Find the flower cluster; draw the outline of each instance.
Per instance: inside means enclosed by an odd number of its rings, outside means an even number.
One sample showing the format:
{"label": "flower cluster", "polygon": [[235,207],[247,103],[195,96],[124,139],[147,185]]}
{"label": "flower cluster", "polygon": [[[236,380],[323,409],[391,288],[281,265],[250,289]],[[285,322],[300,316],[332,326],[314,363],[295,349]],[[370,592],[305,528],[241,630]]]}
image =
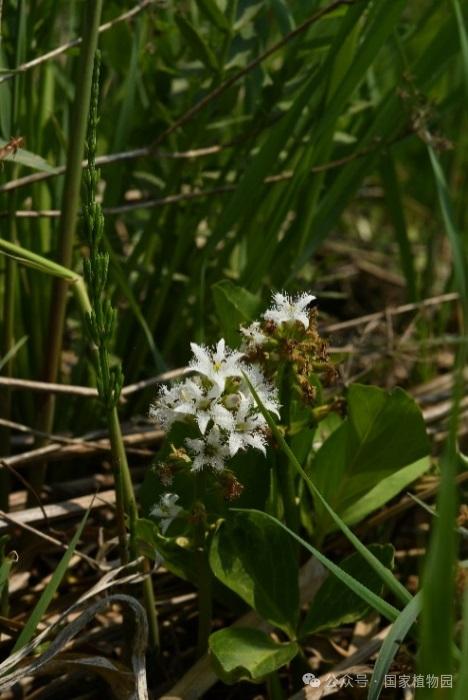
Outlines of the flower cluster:
{"label": "flower cluster", "polygon": [[191,470],[195,472],[208,468],[218,473],[225,469],[226,462],[241,450],[252,448],[265,452],[267,437],[267,424],[252,398],[246,376],[267,409],[279,415],[279,406],[275,388],[268,382],[259,368],[245,362],[244,353],[228,349],[223,339],[212,349],[192,343],[193,358],[189,366],[194,374],[170,388],[163,386],[150,410],[150,415],[157,424],[168,431],[175,422],[184,422],[196,426],[199,436],[185,438],[184,446],[191,459]]}
{"label": "flower cluster", "polygon": [[318,376],[325,386],[333,382],[337,375],[335,367],[329,361],[325,344],[317,331],[316,314],[313,303],[317,297],[306,293],[294,297],[278,292],[273,294],[272,305],[263,314],[260,320],[255,320],[249,326],[240,328],[243,339],[241,348],[248,360],[261,367],[268,377],[273,377],[281,366],[288,365],[292,371],[293,382],[299,390],[307,404],[314,403],[317,395],[316,387],[312,379],[314,375]]}
{"label": "flower cluster", "polygon": [[264,345],[271,339],[271,332],[282,326],[288,328],[292,328],[300,324],[303,326],[303,330],[307,331],[310,326],[310,314],[309,310],[310,306],[316,297],[310,294],[305,293],[301,294],[294,298],[288,295],[279,292],[273,294],[273,304],[270,308],[266,310],[262,316],[263,321],[254,321],[249,326],[240,328],[243,338],[243,349],[248,352]]}

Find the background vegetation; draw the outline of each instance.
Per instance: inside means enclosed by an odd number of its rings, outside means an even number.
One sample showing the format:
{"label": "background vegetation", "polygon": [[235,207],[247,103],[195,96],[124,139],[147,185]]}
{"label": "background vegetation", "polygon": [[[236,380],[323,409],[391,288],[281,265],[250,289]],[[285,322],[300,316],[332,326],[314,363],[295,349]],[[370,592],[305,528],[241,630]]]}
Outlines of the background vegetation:
{"label": "background vegetation", "polygon": [[[342,366],[342,378],[392,387],[398,384],[412,391],[425,409],[435,455],[444,454],[446,469],[445,516],[435,537],[430,605],[440,611],[426,626],[427,639],[453,633],[446,622],[454,585],[439,574],[455,563],[455,545],[444,550],[443,537],[451,538],[456,508],[453,483],[461,464],[455,437],[466,440],[467,405],[453,372],[464,363],[466,301],[468,39],[464,4],[458,0],[337,0],[333,2],[272,0],[209,0],[118,2],[99,2],[40,0],[6,0],[1,4],[0,85],[0,126],[2,250],[1,269],[1,455],[12,468],[0,471],[2,510],[35,508],[40,492],[46,505],[94,490],[96,472],[108,477],[107,465],[68,445],[71,459],[47,463],[43,453],[21,458],[23,452],[43,447],[52,434],[98,440],[104,435],[106,417],[99,403],[76,392],[51,394],[13,380],[56,382],[77,387],[97,386],[75,284],[43,272],[54,272],[30,254],[27,267],[16,245],[81,274],[84,245],[78,197],[96,29],[100,24],[101,71],[97,155],[101,176],[98,186],[106,221],[103,245],[110,255],[108,292],[119,318],[109,349],[111,367],[121,363],[126,386],[187,363],[189,340],[211,343],[222,334],[235,345],[234,326],[245,319],[234,295],[242,287],[264,308],[273,290],[311,291],[318,296],[321,326]],[[151,383],[128,393],[120,407],[125,433],[143,433],[148,405],[155,391]],[[43,552],[28,551],[20,566],[40,581],[51,572],[51,563]],[[147,445],[158,438],[134,441],[132,467],[137,483],[151,458]],[[23,624],[28,615],[22,587],[10,615]],[[454,384],[459,388],[450,424],[450,393]],[[32,485],[26,504],[22,495],[21,477]],[[386,543],[397,520],[378,533]],[[425,487],[440,483],[436,465]],[[183,664],[172,670],[172,681],[186,669]],[[8,618],[8,600],[4,592],[3,618]],[[426,649],[426,667],[435,661]]]}

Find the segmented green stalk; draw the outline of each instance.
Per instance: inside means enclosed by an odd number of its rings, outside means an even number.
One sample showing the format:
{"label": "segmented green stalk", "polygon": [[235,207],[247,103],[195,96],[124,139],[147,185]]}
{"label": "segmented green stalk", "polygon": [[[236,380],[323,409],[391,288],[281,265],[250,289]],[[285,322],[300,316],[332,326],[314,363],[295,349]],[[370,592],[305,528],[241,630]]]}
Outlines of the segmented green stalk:
{"label": "segmented green stalk", "polygon": [[[106,293],[109,265],[109,253],[103,250],[104,217],[100,203],[96,201],[96,191],[100,173],[96,166],[96,138],[98,119],[98,105],[100,57],[97,51],[94,66],[87,136],[87,153],[88,163],[83,174],[83,238],[89,249],[89,257],[84,259],[84,276],[92,309],[85,315],[85,330],[94,350],[93,354],[99,398],[106,413],[111,446],[116,496],[117,523],[122,562],[136,558],[135,527],[137,511],[132,481],[123,441],[117,408],[123,383],[123,375],[120,362],[110,365],[110,346],[116,325],[116,312]],[[144,596],[153,646],[159,646],[157,619],[151,578],[147,577],[144,582]],[[129,544],[127,545],[126,521],[129,529]]]}

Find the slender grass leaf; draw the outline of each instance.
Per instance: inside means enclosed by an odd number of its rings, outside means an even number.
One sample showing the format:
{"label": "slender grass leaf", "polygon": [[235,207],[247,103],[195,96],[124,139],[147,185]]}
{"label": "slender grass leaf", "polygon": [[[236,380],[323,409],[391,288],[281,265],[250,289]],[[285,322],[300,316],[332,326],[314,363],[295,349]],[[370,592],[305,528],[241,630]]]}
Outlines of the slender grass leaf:
{"label": "slender grass leaf", "polygon": [[408,234],[403,202],[394,161],[393,156],[389,153],[382,163],[381,172],[389,214],[393,224],[397,242],[399,247],[401,266],[407,284],[408,300],[413,303],[416,299],[416,272],[414,262],[414,257]]}
{"label": "slender grass leaf", "polygon": [[458,679],[453,700],[465,700],[466,692],[466,688],[468,688],[468,587],[465,586],[463,601],[463,626],[462,649]]}
{"label": "slender grass leaf", "polygon": [[[464,394],[465,383],[463,374],[466,366],[468,350],[466,344],[461,344],[456,359],[456,369],[453,393],[453,403],[450,419],[447,443],[440,460],[441,482],[437,500],[437,512],[439,516],[433,522],[433,528],[422,575],[422,592],[423,604],[420,631],[420,648],[419,667],[421,673],[431,673],[437,675],[451,675],[453,671],[453,657],[459,653],[453,646],[454,618],[455,567],[457,562],[458,534],[456,530],[457,499],[456,478],[458,461],[457,446],[461,399]],[[425,697],[431,698],[439,695],[431,688],[426,688],[424,692]]]}
{"label": "slender grass leaf", "polygon": [[[300,636],[304,637],[322,630],[347,624],[360,620],[368,614],[369,606],[363,599],[355,595],[350,588],[333,576],[326,579],[315,595],[300,629]],[[340,562],[339,567],[360,582],[376,594],[382,596],[383,592],[383,585],[381,579],[371,567],[367,566],[360,554],[355,552]],[[369,545],[369,550],[386,566],[391,567],[394,559],[394,550],[392,545],[376,545]]]}
{"label": "slender grass leaf", "polygon": [[74,291],[81,308],[85,313],[89,312],[91,308],[84,281],[80,275],[65,267],[16,244],[0,239],[0,252],[9,257],[16,260],[22,264],[33,268],[50,275],[59,277],[70,282]]}
{"label": "slender grass leaf", "polygon": [[454,9],[460,41],[461,50],[463,65],[463,71],[465,83],[465,88],[468,94],[468,37],[464,18],[459,0],[452,0],[452,5]]}
{"label": "slender grass leaf", "polygon": [[394,658],[407,634],[416,620],[421,610],[421,594],[419,591],[401,612],[384,640],[375,664],[369,687],[368,700],[378,700],[384,682],[385,676],[390,668]]}
{"label": "slender grass leaf", "polygon": [[[30,168],[52,174],[58,170],[49,164],[45,159],[27,150],[20,148],[18,148],[15,153],[12,153],[5,158],[4,159],[5,162],[13,161]],[[4,139],[0,139],[0,149],[5,147],[9,142]],[[4,86],[0,86],[0,91],[2,90]]]}
{"label": "slender grass leaf", "polygon": [[30,641],[34,635],[40,621],[47,610],[63,578],[67,572],[69,564],[82,533],[91,509],[88,509],[85,514],[80,524],[65,553],[54,571],[50,580],[41,595],[19,636],[16,641],[12,651],[13,654]]}
{"label": "slender grass leaf", "polygon": [[452,250],[455,280],[457,289],[460,295],[461,300],[466,310],[465,313],[468,313],[468,288],[466,275],[467,263],[462,237],[456,225],[449,193],[443,169],[435,152],[431,146],[427,146],[435,180],[440,207],[445,227]]}
{"label": "slender grass leaf", "polygon": [[277,18],[277,20],[283,34],[286,34],[291,31],[296,27],[295,22],[293,14],[286,0],[271,0],[272,8]]}
{"label": "slender grass leaf", "polygon": [[219,67],[217,59],[215,55],[207,44],[192,24],[181,14],[176,14],[175,19],[181,33],[187,44],[191,49],[196,57],[209,69],[215,72],[219,72]]}
{"label": "slender grass leaf", "polygon": [[28,336],[25,335],[13,345],[3,358],[0,359],[0,370],[15,356],[18,351],[24,344],[28,340]]}
{"label": "slender grass leaf", "polygon": [[[12,106],[11,87],[9,83],[4,82],[0,84],[0,126],[2,135],[7,139],[11,137],[11,120]],[[4,70],[9,70],[6,64],[5,54],[2,46],[0,42],[0,67]]]}
{"label": "slender grass leaf", "polygon": [[155,343],[153,335],[145,318],[142,312],[141,306],[137,301],[126,276],[122,268],[110,246],[106,242],[106,246],[110,254],[112,263],[111,272],[112,276],[116,281],[130,307],[142,330],[151,353],[156,370],[162,372],[166,367],[162,357]]}
{"label": "slender grass leaf", "polygon": [[196,3],[201,12],[220,30],[224,32],[230,32],[230,26],[229,21],[218,6],[216,0],[196,0]]}
{"label": "slender grass leaf", "polygon": [[[426,503],[413,494],[408,494],[416,503],[433,517],[439,517],[438,512],[433,508],[432,508]],[[468,530],[461,526],[455,528],[456,531],[465,538],[468,537]]]}

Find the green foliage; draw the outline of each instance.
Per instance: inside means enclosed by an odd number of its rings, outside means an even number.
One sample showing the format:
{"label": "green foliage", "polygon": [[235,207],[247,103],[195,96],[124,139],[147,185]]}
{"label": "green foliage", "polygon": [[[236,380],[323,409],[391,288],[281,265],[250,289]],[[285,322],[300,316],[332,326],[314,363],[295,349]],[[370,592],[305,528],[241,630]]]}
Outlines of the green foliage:
{"label": "green foliage", "polygon": [[[305,472],[294,453],[288,445],[270,413],[266,410],[253,386],[249,382],[249,387],[255,400],[266,420],[279,446],[297,473],[304,481],[312,496],[324,509],[334,523],[343,533],[355,548],[378,574],[382,580],[395,595],[404,602],[408,602],[411,596],[405,588],[379,560],[348,527],[323,496],[315,484]],[[317,554],[317,550],[306,543],[294,533],[286,528],[295,539],[305,546],[323,563],[330,569],[330,562],[325,558]],[[347,581],[350,577],[333,565],[331,570],[340,572],[339,576],[343,576]],[[361,586],[357,585],[358,590],[362,590]]]}
{"label": "green foliage", "polygon": [[[364,617],[370,610],[369,605],[348,587],[335,577],[329,576],[321,586],[314,598],[300,629],[300,636],[304,637],[318,631],[354,622]],[[364,561],[360,554],[354,553],[340,562],[339,567],[379,596],[383,594],[383,585],[379,576]],[[369,548],[386,567],[392,568],[394,551],[392,545],[370,545]]]}
{"label": "green foliage", "polygon": [[[54,174],[57,170],[47,163],[45,159],[23,148],[18,148],[15,153],[13,153],[8,157],[17,163],[38,171]],[[0,139],[0,149],[3,149],[9,142],[4,139]]]}
{"label": "green foliage", "polygon": [[[347,398],[348,415],[341,425],[323,444],[312,463],[310,474],[321,494],[345,521],[353,521],[353,509],[358,507],[360,518],[384,503],[389,497],[387,490],[377,488],[387,478],[397,479],[399,489],[404,488],[413,478],[414,470],[402,470],[426,455],[430,450],[424,422],[420,410],[414,400],[400,388],[389,392],[378,388],[355,384],[349,387]],[[322,536],[335,526],[319,501],[315,498],[317,511],[317,527]],[[416,469],[418,475],[428,464],[420,463]],[[370,498],[368,492],[377,487]],[[361,498],[366,498],[364,508]]]}
{"label": "green foliage", "polygon": [[232,347],[236,347],[240,341],[239,325],[248,325],[255,317],[259,311],[260,303],[258,298],[247,290],[234,284],[228,280],[223,280],[212,285],[212,291],[214,303],[220,326],[226,340]]}
{"label": "green foliage", "polygon": [[413,625],[421,609],[421,595],[418,593],[407,605],[401,612],[388,634],[385,638],[376,660],[373,673],[370,682],[368,700],[377,700],[380,696],[386,675],[390,668],[396,654],[409,631]]}
{"label": "green foliage", "polygon": [[256,512],[234,513],[220,525],[213,537],[210,549],[210,565],[215,576],[228,587],[234,591],[264,618],[287,633],[290,637],[294,638],[299,612],[298,567],[293,549],[289,545],[288,538],[285,532],[276,526],[273,521]]}
{"label": "green foliage", "polygon": [[183,537],[164,537],[160,532],[156,524],[148,519],[140,518],[136,520],[135,529],[135,535],[141,552],[151,559],[156,559],[160,557],[164,560],[165,566],[176,575],[193,583],[196,585],[198,577],[193,547],[188,539]]}
{"label": "green foliage", "polygon": [[277,669],[288,663],[295,657],[299,650],[298,646],[294,641],[280,644],[272,640],[266,633],[261,630],[237,627],[231,627],[214,633],[210,636],[209,645],[213,664],[218,676],[226,683],[231,684],[243,679],[255,681],[261,680]]}
{"label": "green foliage", "polygon": [[[397,288],[395,298],[413,301],[444,291],[458,290],[466,313],[467,141],[468,47],[465,4],[457,0],[322,2],[189,0],[185,3],[148,4],[129,22],[117,22],[100,34],[102,53],[102,95],[98,141],[91,133],[84,206],[80,216],[93,260],[84,266],[93,311],[81,278],[81,252],[73,240],[77,197],[58,227],[43,212],[55,214],[67,197],[61,165],[73,159],[74,182],[78,183],[86,105],[76,103],[76,86],[83,83],[75,49],[30,68],[21,65],[81,34],[83,3],[17,2],[17,12],[4,13],[0,54],[0,150],[14,137],[24,138],[25,148],[2,158],[4,237],[0,241],[4,261],[0,283],[3,373],[34,380],[47,363],[51,307],[57,300],[50,275],[67,281],[66,325],[51,324],[60,342],[72,369],[57,380],[80,384],[89,378],[89,354],[84,352],[84,334],[98,350],[97,385],[112,416],[113,445],[122,444],[115,411],[125,371],[129,383],[187,363],[189,339],[210,344],[222,334],[233,347],[239,344],[238,326],[254,319],[273,290],[317,290],[323,320],[342,291],[333,249],[343,244],[385,257],[392,273],[402,273],[406,286]],[[299,625],[296,542],[316,556],[332,573],[312,607],[304,627],[310,631],[355,619],[371,606],[395,624],[377,662],[373,697],[396,650],[396,640],[410,629],[419,605],[390,570],[389,547],[366,546],[349,528],[393,498],[430,467],[428,441],[421,413],[409,394],[353,384],[348,390],[348,415],[335,426],[318,451],[315,417],[288,395],[283,405],[290,418],[283,432],[268,418],[276,444],[267,457],[238,455],[232,469],[245,488],[236,505],[268,511],[230,514],[224,496],[208,478],[203,500],[191,481],[177,473],[172,484],[187,515],[204,502],[202,542],[197,527],[175,519],[164,536],[149,514],[166,488],[155,470],[148,475],[140,492],[146,518],[135,521],[136,508],[129,509],[132,531],[145,555],[162,556],[169,570],[198,585],[201,578],[196,553],[210,546],[211,567],[220,581],[292,638]],[[441,464],[442,491],[425,571],[421,633],[421,667],[430,672],[453,670],[453,579],[448,575],[458,561],[454,533],[456,456],[455,436]],[[297,652],[295,641],[280,645],[259,631],[228,629],[211,635],[210,645],[218,673],[228,683],[242,678],[257,681],[289,662]],[[57,399],[56,421],[45,432],[73,431],[76,435],[105,426],[106,417],[84,409],[80,399]],[[37,408],[30,395],[19,391],[14,402],[2,401],[2,417],[38,426]],[[338,528],[358,551],[338,566],[321,552],[323,539]],[[31,637],[58,584],[61,564],[20,639]],[[146,413],[151,395],[129,395],[121,407],[127,418]],[[438,352],[414,358],[416,378],[438,372]],[[133,3],[105,2],[103,22],[110,22]],[[364,287],[364,312],[381,308],[394,297],[376,298]],[[280,520],[298,499],[302,521],[290,529]],[[401,613],[383,598],[382,583],[407,606]],[[441,332],[453,332],[457,317],[436,313]],[[417,327],[423,338],[432,333],[429,323],[421,316]],[[360,300],[348,298],[343,316],[360,308]],[[2,562],[0,581],[5,583],[9,562]],[[167,459],[171,435],[157,459]],[[327,401],[329,392],[316,382],[317,393]],[[305,523],[312,545],[299,534]],[[100,174],[94,159],[105,155]],[[107,211],[104,233],[100,200]],[[87,76],[94,49],[87,52]],[[125,455],[114,450],[115,465]],[[467,657],[466,633],[461,654]],[[291,493],[280,492],[287,481]]]}
{"label": "green foliage", "polygon": [[[383,598],[376,594],[359,581],[330,560],[317,549],[298,535],[277,519],[265,513],[261,513],[254,511],[246,511],[244,512],[254,514],[261,520],[265,522],[270,521],[278,527],[288,533],[294,539],[298,542],[308,551],[327,569],[352,591],[370,606],[381,614],[387,619],[393,621],[398,617],[398,609],[386,602]],[[366,550],[373,558],[374,568],[381,574],[383,570],[388,571],[373,553]],[[381,575],[380,578],[385,580],[385,576]],[[378,566],[374,565],[376,561]]]}

